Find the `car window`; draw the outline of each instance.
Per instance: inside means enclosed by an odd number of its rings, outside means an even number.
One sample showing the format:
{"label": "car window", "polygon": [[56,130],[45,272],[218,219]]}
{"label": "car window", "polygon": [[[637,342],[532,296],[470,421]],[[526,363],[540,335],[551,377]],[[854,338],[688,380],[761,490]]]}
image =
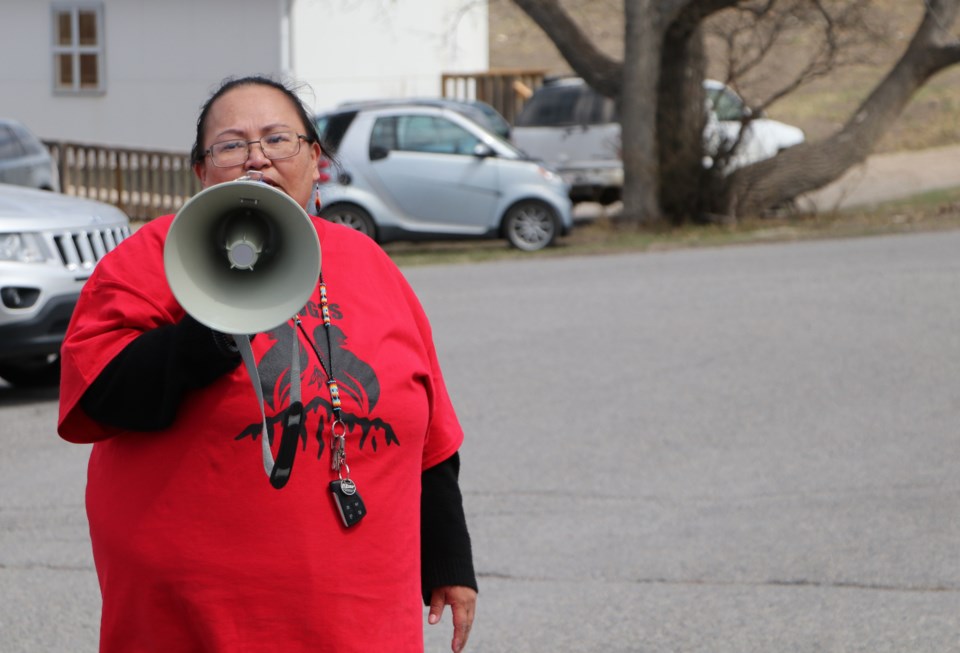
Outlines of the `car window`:
{"label": "car window", "polygon": [[12,159],[20,157],[24,155],[23,148],[13,132],[7,125],[0,125],[0,159]]}
{"label": "car window", "polygon": [[324,146],[335,153],[337,151],[347,129],[357,114],[356,110],[336,114],[317,117],[315,120],[319,134]]}
{"label": "car window", "polygon": [[396,135],[395,149],[403,151],[449,154],[471,154],[480,140],[467,130],[443,117],[419,115],[398,116],[396,123]]}
{"label": "car window", "polygon": [[34,155],[44,154],[46,149],[42,142],[25,128],[21,126],[14,124],[11,128],[15,136],[20,142],[23,149],[27,154]]}
{"label": "car window", "polygon": [[509,135],[510,127],[509,123],[491,106],[479,101],[476,101],[472,104],[483,114],[486,119],[486,123],[481,123],[488,127],[493,133],[502,138],[506,138]]}
{"label": "car window", "polygon": [[372,159],[381,158],[391,151],[397,149],[397,117],[378,118],[374,124],[371,134],[369,145],[370,155]]}
{"label": "car window", "polygon": [[453,104],[450,108],[488,130],[488,131],[492,131],[492,126],[486,114],[478,108],[467,104]]}
{"label": "car window", "polygon": [[560,126],[577,124],[576,115],[577,104],[581,94],[581,87],[560,85],[558,86],[545,86],[538,89],[526,104],[516,120],[516,126]]}
{"label": "car window", "polygon": [[316,116],[314,120],[315,126],[318,134],[323,138],[324,133],[327,127],[329,120],[329,116],[324,115],[322,116]]}
{"label": "car window", "polygon": [[594,125],[603,124],[617,121],[616,103],[612,99],[602,95],[585,85],[583,87],[583,101],[585,108],[584,123]]}
{"label": "car window", "polygon": [[734,93],[725,87],[721,89],[716,89],[708,90],[708,95],[718,119],[724,121],[739,121],[743,118],[745,111],[744,102]]}

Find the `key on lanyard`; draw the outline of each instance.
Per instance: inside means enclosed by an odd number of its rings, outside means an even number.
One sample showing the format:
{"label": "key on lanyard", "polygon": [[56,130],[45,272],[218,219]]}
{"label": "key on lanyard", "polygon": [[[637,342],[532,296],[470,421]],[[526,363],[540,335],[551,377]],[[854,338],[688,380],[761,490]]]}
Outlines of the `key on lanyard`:
{"label": "key on lanyard", "polygon": [[340,471],[342,465],[344,465],[346,457],[345,450],[345,440],[346,428],[344,424],[341,420],[337,419],[332,423],[332,431],[333,435],[331,445],[331,468],[335,471]]}

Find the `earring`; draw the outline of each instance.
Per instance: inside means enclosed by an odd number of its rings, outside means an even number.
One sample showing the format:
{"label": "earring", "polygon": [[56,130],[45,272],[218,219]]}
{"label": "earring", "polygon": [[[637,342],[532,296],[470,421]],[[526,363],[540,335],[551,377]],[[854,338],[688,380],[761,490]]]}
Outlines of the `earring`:
{"label": "earring", "polygon": [[316,214],[319,216],[322,204],[320,194],[320,187],[318,182],[315,186],[315,204]]}

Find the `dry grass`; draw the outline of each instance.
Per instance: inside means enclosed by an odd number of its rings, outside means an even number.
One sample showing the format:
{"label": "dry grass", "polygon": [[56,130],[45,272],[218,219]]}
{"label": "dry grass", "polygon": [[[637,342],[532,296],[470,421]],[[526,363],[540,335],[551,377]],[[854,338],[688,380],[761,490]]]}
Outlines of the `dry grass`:
{"label": "dry grass", "polygon": [[487,262],[505,260],[533,260],[563,256],[583,256],[633,252],[637,253],[699,247],[710,247],[834,238],[861,237],[916,232],[928,232],[960,229],[960,188],[925,194],[872,207],[868,210],[854,210],[770,219],[749,220],[730,225],[694,226],[668,230],[658,229],[627,229],[606,218],[582,223],[554,246],[538,252],[526,253],[511,249],[503,240],[414,243],[389,243],[383,248],[400,266]]}

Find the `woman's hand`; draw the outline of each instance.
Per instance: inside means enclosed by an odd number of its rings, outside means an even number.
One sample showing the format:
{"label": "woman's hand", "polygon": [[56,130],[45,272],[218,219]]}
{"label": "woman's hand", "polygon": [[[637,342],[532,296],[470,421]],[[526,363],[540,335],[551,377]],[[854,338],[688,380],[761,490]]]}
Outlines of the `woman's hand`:
{"label": "woman's hand", "polygon": [[432,591],[428,621],[431,625],[439,623],[445,605],[450,605],[453,618],[453,638],[451,644],[451,648],[454,653],[460,653],[466,645],[475,615],[477,592],[471,588],[460,586],[446,586],[436,588]]}

